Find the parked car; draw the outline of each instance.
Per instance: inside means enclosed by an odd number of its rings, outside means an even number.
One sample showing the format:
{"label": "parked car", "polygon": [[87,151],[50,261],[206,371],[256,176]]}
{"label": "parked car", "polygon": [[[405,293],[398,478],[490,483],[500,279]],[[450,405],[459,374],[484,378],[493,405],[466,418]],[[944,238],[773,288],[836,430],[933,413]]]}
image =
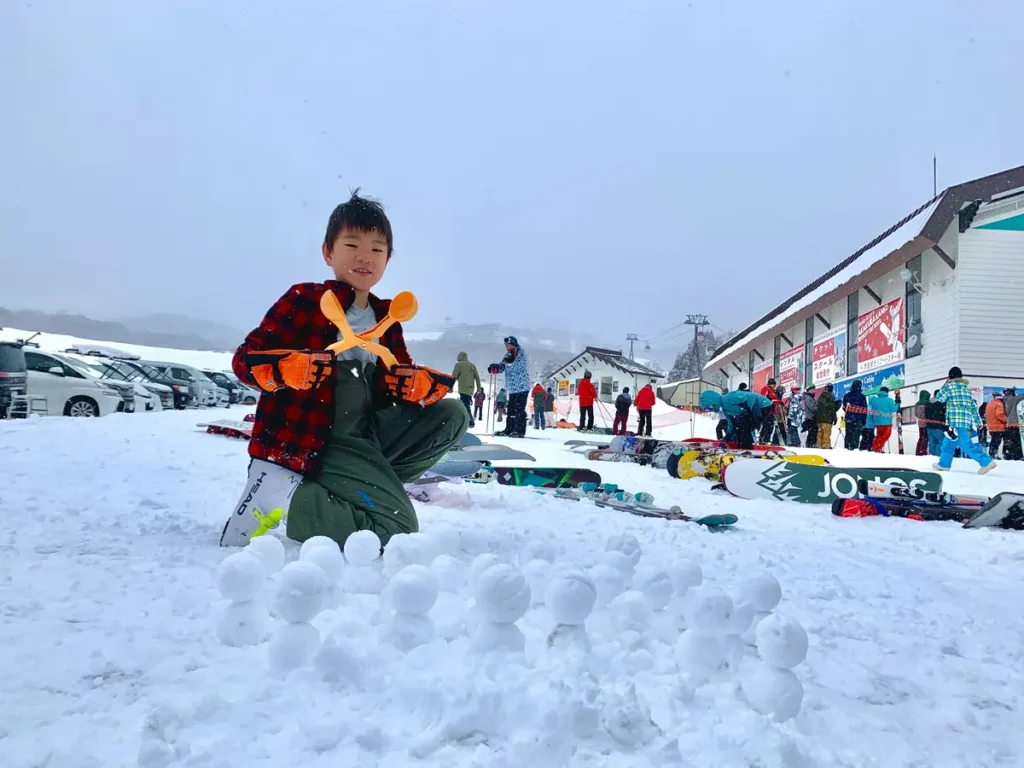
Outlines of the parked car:
{"label": "parked car", "polygon": [[245,384],[238,382],[241,390],[240,393],[240,403],[244,405],[257,405],[259,397],[259,392]]}
{"label": "parked car", "polygon": [[133,389],[135,400],[135,412],[161,411],[165,408],[173,408],[173,390],[167,385],[137,380],[131,380],[108,360],[70,354],[66,356],[79,360],[97,373],[101,378],[109,380],[112,385],[118,387],[129,386]]}
{"label": "parked car", "polygon": [[140,361],[121,359],[109,361],[111,366],[123,374],[128,381],[138,381],[148,386],[161,386],[166,387],[170,390],[171,398],[168,402],[162,402],[165,409],[184,409],[195,404],[190,384],[187,380],[177,380],[151,365]]}
{"label": "parked car", "polygon": [[46,414],[53,416],[98,417],[125,410],[127,403],[120,390],[97,376],[92,376],[54,354],[33,349],[24,351],[27,373],[27,388],[30,395],[38,395],[46,398]]}
{"label": "parked car", "polygon": [[242,396],[242,386],[231,375],[224,372],[205,370],[203,372],[220,388],[226,391],[228,395],[228,404],[231,405],[240,403]]}
{"label": "parked car", "polygon": [[165,372],[170,372],[175,378],[188,380],[194,386],[198,404],[202,406],[210,407],[218,405],[221,398],[220,389],[204,374],[199,370],[191,366],[175,363],[149,361],[151,365]]}
{"label": "parked car", "polygon": [[7,418],[24,418],[26,414],[24,401],[19,402],[16,398],[25,395],[27,382],[25,355],[21,344],[14,342],[0,342],[0,419]]}
{"label": "parked car", "polygon": [[[138,407],[136,389],[133,383],[120,380],[106,380],[106,384],[118,391],[124,402],[123,407],[118,409],[118,412],[134,413]],[[102,373],[85,360],[77,356],[60,353],[48,353],[62,362],[70,366],[78,372],[92,378],[103,379]],[[147,401],[153,397],[146,390],[144,396]],[[145,409],[145,402],[140,406]]]}

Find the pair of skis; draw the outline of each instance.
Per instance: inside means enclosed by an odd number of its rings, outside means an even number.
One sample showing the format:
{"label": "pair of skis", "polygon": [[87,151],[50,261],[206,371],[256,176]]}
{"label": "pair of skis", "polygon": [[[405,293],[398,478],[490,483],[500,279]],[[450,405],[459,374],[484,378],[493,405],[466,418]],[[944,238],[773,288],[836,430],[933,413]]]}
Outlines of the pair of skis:
{"label": "pair of skis", "polygon": [[992,497],[953,494],[941,491],[931,491],[899,485],[877,483],[861,480],[858,487],[861,499],[836,499],[831,506],[833,514],[843,517],[862,517],[879,516],[900,517],[922,521],[953,521],[962,523],[964,528],[999,527],[1020,530],[1024,529],[1024,494],[1005,492]]}

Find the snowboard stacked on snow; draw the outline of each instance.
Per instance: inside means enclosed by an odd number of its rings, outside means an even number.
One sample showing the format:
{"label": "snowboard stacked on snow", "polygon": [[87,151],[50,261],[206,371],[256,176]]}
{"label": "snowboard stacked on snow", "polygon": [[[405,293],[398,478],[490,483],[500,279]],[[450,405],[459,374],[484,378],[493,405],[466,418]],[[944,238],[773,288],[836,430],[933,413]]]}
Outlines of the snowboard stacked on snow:
{"label": "snowboard stacked on snow", "polygon": [[220,420],[216,421],[196,424],[197,428],[205,428],[206,433],[241,439],[251,439],[253,423],[249,421],[225,420]]}
{"label": "snowboard stacked on snow", "polygon": [[495,481],[503,485],[539,488],[574,488],[583,483],[601,484],[601,478],[599,474],[590,470],[574,468],[520,468],[487,466],[479,468],[475,475],[466,479],[475,482],[485,483]]}
{"label": "snowboard stacked on snow", "polygon": [[827,465],[817,466],[790,461],[770,461],[758,459],[738,459],[724,467],[721,475],[724,488],[737,497],[749,499],[766,499],[819,504],[830,504],[838,499],[852,499],[857,497],[859,483],[863,481],[886,485],[902,485],[923,491],[942,491],[942,479],[939,474],[909,470],[876,468],[846,468]]}
{"label": "snowboard stacked on snow", "polygon": [[841,517],[870,517],[874,516],[897,517],[923,521],[954,521],[962,523],[965,528],[996,527],[1024,530],[1024,494],[1002,493],[992,498],[967,495],[958,495],[940,491],[931,491],[894,484],[882,484],[862,480],[858,486],[860,499],[837,499],[832,504],[832,513]]}

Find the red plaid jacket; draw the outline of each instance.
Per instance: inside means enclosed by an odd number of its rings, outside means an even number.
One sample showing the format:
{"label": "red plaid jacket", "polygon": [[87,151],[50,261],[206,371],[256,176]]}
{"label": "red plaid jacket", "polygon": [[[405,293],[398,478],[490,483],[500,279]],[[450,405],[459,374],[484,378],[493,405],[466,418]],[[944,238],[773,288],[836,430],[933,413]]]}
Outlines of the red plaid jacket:
{"label": "red plaid jacket", "polygon": [[[249,455],[274,463],[303,474],[313,474],[319,469],[321,453],[329,439],[334,417],[334,374],[320,386],[303,391],[284,388],[271,393],[261,392],[249,445]],[[242,382],[257,386],[244,357],[247,350],[297,349],[323,350],[338,339],[338,329],[319,311],[320,298],[328,289],[332,290],[347,311],[354,298],[354,290],[347,284],[333,279],[322,283],[301,283],[293,286],[271,307],[258,327],[249,333],[233,356],[232,369]],[[411,364],[400,324],[395,322],[379,341],[391,350],[400,364]],[[384,382],[385,366],[378,359],[376,408],[385,407],[392,403]],[[369,302],[378,320],[386,316],[391,302],[370,294]]]}

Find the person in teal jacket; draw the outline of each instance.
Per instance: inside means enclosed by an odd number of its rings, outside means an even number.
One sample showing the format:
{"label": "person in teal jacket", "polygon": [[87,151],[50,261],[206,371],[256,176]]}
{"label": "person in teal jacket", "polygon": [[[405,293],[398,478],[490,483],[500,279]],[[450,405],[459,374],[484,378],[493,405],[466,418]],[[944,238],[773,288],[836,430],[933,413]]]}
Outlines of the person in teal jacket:
{"label": "person in teal jacket", "polygon": [[872,451],[880,453],[887,444],[892,432],[893,416],[898,410],[896,403],[890,398],[888,388],[883,386],[875,396],[869,398],[868,404],[869,416],[873,418],[875,429],[875,436],[872,446]]}
{"label": "person in teal jacket", "polygon": [[774,406],[770,398],[745,390],[735,390],[723,395],[715,391],[708,390],[700,394],[700,407],[705,410],[713,410],[723,414],[732,422],[736,442],[740,448],[753,448],[753,429],[760,424],[763,413]]}

